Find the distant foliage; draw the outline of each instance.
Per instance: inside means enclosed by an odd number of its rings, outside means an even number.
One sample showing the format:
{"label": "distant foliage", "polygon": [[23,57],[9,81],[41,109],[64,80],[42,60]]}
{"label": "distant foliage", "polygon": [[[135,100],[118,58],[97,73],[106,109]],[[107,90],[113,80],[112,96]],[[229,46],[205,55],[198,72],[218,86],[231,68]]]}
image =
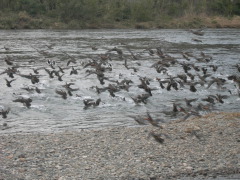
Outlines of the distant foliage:
{"label": "distant foliage", "polygon": [[121,22],[125,21],[136,22],[158,21],[164,17],[179,17],[190,14],[198,14],[202,13],[210,15],[220,15],[229,17],[235,15],[240,15],[240,0],[0,0],[0,11],[5,12],[11,12],[15,13],[24,12],[33,17],[38,17],[40,16],[58,19],[61,22],[67,22],[80,21],[83,23],[88,23]]}

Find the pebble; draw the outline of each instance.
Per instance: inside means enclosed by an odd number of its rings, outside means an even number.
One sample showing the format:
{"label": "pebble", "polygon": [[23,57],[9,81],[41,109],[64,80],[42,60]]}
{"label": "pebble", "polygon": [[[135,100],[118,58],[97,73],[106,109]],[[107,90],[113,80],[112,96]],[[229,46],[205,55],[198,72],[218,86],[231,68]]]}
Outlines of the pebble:
{"label": "pebble", "polygon": [[[234,177],[240,175],[239,163],[236,159],[240,153],[239,144],[236,140],[240,135],[239,128],[240,113],[216,113],[205,117],[189,119],[183,122],[174,122],[166,123],[163,130],[157,129],[151,126],[123,127],[87,130],[47,134],[1,134],[0,149],[0,178],[5,179],[22,179],[26,180],[39,179],[56,179],[60,180],[75,179],[122,179],[127,180],[140,179],[144,180],[155,179],[187,179],[214,178],[219,176],[228,177],[234,175]],[[151,132],[168,134],[169,138],[166,137],[164,143],[160,144],[152,138],[150,138],[148,133]],[[191,135],[191,130],[196,130],[203,138],[197,138]],[[220,132],[232,134],[222,136]],[[236,124],[233,126],[227,126],[227,124]]]}

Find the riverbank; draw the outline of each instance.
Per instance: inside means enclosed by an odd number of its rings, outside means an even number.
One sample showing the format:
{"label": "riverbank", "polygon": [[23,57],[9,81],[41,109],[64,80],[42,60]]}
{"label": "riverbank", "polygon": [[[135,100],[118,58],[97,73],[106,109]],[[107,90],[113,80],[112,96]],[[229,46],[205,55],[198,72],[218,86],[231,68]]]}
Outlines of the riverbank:
{"label": "riverbank", "polygon": [[74,19],[64,22],[58,19],[49,17],[42,16],[38,16],[32,17],[28,13],[24,12],[14,13],[9,12],[7,13],[0,12],[0,29],[130,29],[128,28],[135,29],[159,29],[166,28],[164,29],[195,28],[240,28],[240,16],[227,17],[219,16],[194,15],[189,14],[178,18],[163,17],[157,20],[153,21],[140,22],[130,21],[107,21],[101,20],[97,21],[82,21]]}
{"label": "riverbank", "polygon": [[[200,118],[190,118],[185,121],[175,121],[163,125],[163,130],[152,126],[122,127],[90,130],[70,131],[61,133],[41,134],[11,134],[1,135],[0,148],[0,179],[26,179],[98,179],[174,179],[187,177],[210,178],[221,176],[230,176],[239,177],[240,171],[240,151],[239,147],[240,137],[240,126],[239,122],[240,118],[240,113],[213,113]],[[149,132],[157,134],[161,133],[165,134],[163,143],[156,142]]]}

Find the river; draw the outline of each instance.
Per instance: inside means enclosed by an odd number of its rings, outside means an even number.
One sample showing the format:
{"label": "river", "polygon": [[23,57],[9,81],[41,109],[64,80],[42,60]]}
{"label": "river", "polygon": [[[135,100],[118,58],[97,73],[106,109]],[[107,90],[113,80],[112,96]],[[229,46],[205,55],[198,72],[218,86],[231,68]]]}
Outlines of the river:
{"label": "river", "polygon": [[[11,108],[7,118],[0,118],[1,124],[7,123],[7,128],[3,128],[0,133],[54,132],[70,130],[79,130],[87,128],[102,128],[112,126],[138,126],[132,117],[137,116],[144,117],[148,111],[154,118],[161,118],[167,121],[182,118],[181,116],[168,116],[164,111],[171,111],[174,102],[185,107],[184,98],[199,98],[192,106],[196,106],[200,103],[204,104],[208,102],[201,100],[210,95],[220,94],[228,97],[222,103],[215,102],[212,111],[217,112],[221,111],[240,112],[240,99],[235,84],[232,80],[228,80],[229,75],[240,75],[235,65],[240,62],[239,56],[240,52],[240,29],[204,29],[204,36],[197,36],[186,30],[170,29],[162,30],[0,30],[0,73],[13,66],[18,66],[18,73],[14,75],[15,81],[11,82],[12,87],[7,87],[5,79],[11,80],[6,73],[0,74],[0,109]],[[182,66],[179,62],[195,64],[201,68],[206,68],[208,76],[203,86],[196,84],[197,92],[190,92],[188,84],[176,90],[167,91],[161,88],[156,78],[165,79],[170,76],[174,77],[184,73]],[[86,70],[93,70],[92,66],[83,68],[88,62],[100,59],[100,55],[107,53],[111,59],[106,62],[105,67],[112,67],[112,71],[104,71],[104,76],[111,79],[101,86],[95,74],[87,75]],[[167,68],[167,73],[159,73],[151,66],[161,59],[156,53],[157,46],[161,48],[162,52],[174,58],[178,62]],[[95,87],[103,88],[123,79],[133,80],[129,90],[121,90],[115,93],[115,97],[111,96],[108,91],[97,93]],[[131,98],[146,92],[137,86],[141,84],[140,77],[149,79],[149,86],[152,90],[152,96],[148,98],[146,103],[135,104]],[[72,96],[68,96],[66,100],[56,93],[56,89],[63,89],[64,83],[74,83],[71,87],[77,89]],[[63,81],[58,81],[57,77],[50,78],[44,69],[53,70],[48,63],[52,63],[56,71],[58,66],[66,68],[62,77]],[[17,74],[25,75],[34,74],[33,70],[40,67],[39,76],[40,81],[33,85],[30,80]],[[99,106],[84,109],[83,99],[95,99],[102,98]],[[32,98],[31,108],[25,107],[22,103],[12,102],[19,97]],[[221,78],[227,81],[220,89],[215,83],[208,88],[208,84],[214,78]],[[210,58],[209,62],[199,62],[195,57],[201,57],[201,52]],[[189,57],[189,61],[183,58],[181,52],[190,52],[194,57]],[[192,68],[188,71],[196,75],[195,82],[199,80],[197,74],[203,75],[203,71],[197,72]],[[40,94],[35,91],[29,92],[23,89],[27,87],[40,89]],[[123,65],[126,59],[129,67],[136,67],[137,73],[132,69],[128,69]],[[110,51],[115,47],[123,52],[122,58],[116,51]],[[67,67],[67,62],[72,58],[76,60],[76,64],[71,63]],[[4,59],[10,58],[13,65],[7,65]],[[73,66],[79,73],[70,75]],[[219,66],[216,72],[212,70],[211,65]],[[194,42],[192,38],[198,39],[203,42]],[[133,60],[131,53],[138,57]],[[149,49],[153,50],[154,54],[149,54]],[[210,112],[201,111],[200,114],[205,114]],[[97,46],[97,51],[91,48]]]}

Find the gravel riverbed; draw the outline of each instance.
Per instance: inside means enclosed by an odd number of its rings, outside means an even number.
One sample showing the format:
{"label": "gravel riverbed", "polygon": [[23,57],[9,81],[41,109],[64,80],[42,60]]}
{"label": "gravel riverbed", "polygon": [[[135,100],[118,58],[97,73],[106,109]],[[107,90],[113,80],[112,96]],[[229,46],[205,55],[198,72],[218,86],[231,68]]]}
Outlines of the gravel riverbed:
{"label": "gravel riverbed", "polygon": [[[88,129],[76,131],[69,131],[45,134],[36,133],[22,134],[1,134],[0,149],[0,179],[7,180],[23,179],[26,180],[52,180],[95,179],[125,179],[129,180],[152,179],[210,179],[214,178],[233,179],[240,179],[240,113],[215,113],[203,116],[199,118],[190,118],[184,121],[175,121],[168,123],[162,124],[163,129],[149,125],[138,126],[134,127],[117,127],[97,129]],[[163,143],[158,143],[149,133],[151,132],[157,134],[162,133]]]}

